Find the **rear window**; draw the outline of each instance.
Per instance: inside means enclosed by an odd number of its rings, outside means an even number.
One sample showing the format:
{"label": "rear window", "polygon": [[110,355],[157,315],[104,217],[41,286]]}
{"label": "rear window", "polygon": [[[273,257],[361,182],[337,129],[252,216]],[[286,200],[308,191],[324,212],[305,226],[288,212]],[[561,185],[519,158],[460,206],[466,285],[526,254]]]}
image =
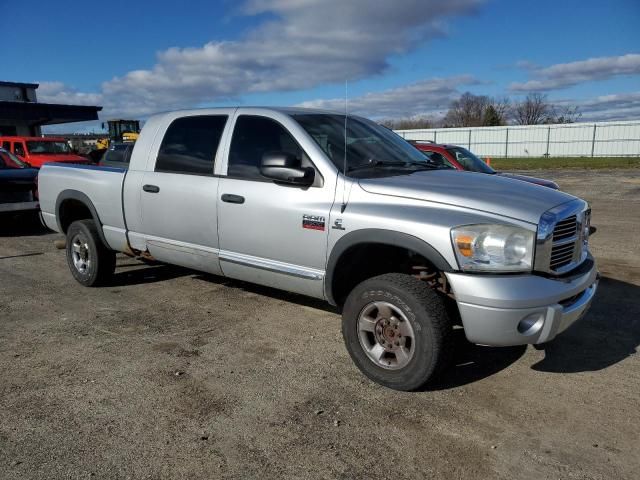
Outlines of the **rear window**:
{"label": "rear window", "polygon": [[131,144],[114,144],[116,145],[111,145],[104,155],[103,162],[129,163],[131,151]]}
{"label": "rear window", "polygon": [[213,175],[215,156],[228,116],[216,115],[218,116],[195,116],[179,118],[173,121],[168,128],[160,147],[155,168],[155,172],[176,173],[198,175]]}

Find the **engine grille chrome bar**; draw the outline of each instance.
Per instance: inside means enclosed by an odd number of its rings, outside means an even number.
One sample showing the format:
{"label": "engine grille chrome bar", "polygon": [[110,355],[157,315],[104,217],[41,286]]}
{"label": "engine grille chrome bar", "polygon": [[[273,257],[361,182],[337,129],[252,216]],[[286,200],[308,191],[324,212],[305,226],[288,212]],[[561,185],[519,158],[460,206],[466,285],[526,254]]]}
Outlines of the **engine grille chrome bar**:
{"label": "engine grille chrome bar", "polygon": [[534,266],[535,270],[558,275],[571,270],[583,262],[587,255],[588,230],[590,219],[590,211],[586,202],[577,199],[545,212],[542,216],[538,228]]}

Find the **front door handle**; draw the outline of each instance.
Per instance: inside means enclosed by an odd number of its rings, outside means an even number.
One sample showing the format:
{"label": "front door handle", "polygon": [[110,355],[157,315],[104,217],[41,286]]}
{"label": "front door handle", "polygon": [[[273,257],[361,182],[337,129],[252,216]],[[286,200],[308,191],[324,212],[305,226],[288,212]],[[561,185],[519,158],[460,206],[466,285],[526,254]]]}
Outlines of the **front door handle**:
{"label": "front door handle", "polygon": [[246,199],[242,196],[233,194],[222,194],[221,198],[223,202],[239,204],[243,204],[245,200]]}
{"label": "front door handle", "polygon": [[159,187],[155,185],[146,184],[143,186],[143,190],[146,192],[153,193],[157,193],[161,190],[160,189]]}

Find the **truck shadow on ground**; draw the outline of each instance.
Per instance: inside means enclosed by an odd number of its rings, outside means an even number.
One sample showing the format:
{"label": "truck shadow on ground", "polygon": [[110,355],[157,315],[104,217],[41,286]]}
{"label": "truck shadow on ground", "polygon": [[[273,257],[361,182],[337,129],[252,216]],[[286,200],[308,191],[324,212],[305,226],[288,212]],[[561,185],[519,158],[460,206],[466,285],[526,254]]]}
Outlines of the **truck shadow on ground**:
{"label": "truck shadow on ground", "polygon": [[531,367],[536,371],[559,373],[572,373],[603,370],[623,360],[636,353],[640,342],[640,286],[606,277],[600,281],[599,289],[590,310],[586,316],[550,343],[539,347],[545,354],[545,358]]}
{"label": "truck shadow on ground", "polygon": [[191,275],[195,272],[188,269],[176,266],[158,263],[146,265],[137,261],[125,261],[118,261],[116,271],[109,284],[111,286],[122,286],[146,284],[164,281]]}
{"label": "truck shadow on ground", "polygon": [[[535,371],[558,373],[573,373],[602,370],[621,361],[636,353],[640,340],[640,286],[605,277],[601,281],[597,295],[587,316],[550,343],[535,348],[544,351],[546,357],[532,366]],[[339,310],[324,301],[267,287],[195,271],[185,268],[162,264],[144,266],[134,261],[119,262],[113,284],[120,286],[163,281],[185,276],[235,289],[332,313],[339,314]],[[526,352],[528,346],[500,347],[485,347],[472,344],[467,341],[463,329],[455,329],[454,334],[454,353],[452,365],[445,373],[441,382],[429,386],[424,390],[445,390],[470,384],[491,376],[507,368],[519,360]]]}
{"label": "truck shadow on ground", "polygon": [[[561,334],[553,342],[533,348],[544,351],[544,359],[534,364],[531,368],[536,371],[567,374],[603,370],[637,353],[640,342],[640,286],[605,277],[600,281],[599,290],[589,312],[583,319]],[[526,350],[526,346],[496,348],[473,345],[466,341],[462,330],[455,330],[455,352],[452,366],[445,373],[441,382],[428,387],[424,390],[441,390],[459,387],[488,377],[508,367],[522,357]]]}
{"label": "truck shadow on ground", "polygon": [[40,221],[37,214],[32,213],[18,214],[7,214],[5,213],[0,215],[0,237],[38,236],[49,234],[51,233]]}
{"label": "truck shadow on ground", "polygon": [[239,289],[250,293],[288,302],[332,313],[339,314],[339,310],[325,301],[318,299],[265,286],[250,283],[242,281],[205,273],[196,272],[193,279],[200,279],[212,283],[223,285],[229,288]]}

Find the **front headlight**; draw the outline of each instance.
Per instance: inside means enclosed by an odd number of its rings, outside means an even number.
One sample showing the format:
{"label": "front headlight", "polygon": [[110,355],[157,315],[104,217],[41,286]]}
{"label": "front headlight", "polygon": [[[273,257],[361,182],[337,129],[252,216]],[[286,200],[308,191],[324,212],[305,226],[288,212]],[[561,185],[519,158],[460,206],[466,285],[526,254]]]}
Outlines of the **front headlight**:
{"label": "front headlight", "polygon": [[454,250],[461,270],[468,271],[490,271],[509,272],[532,271],[535,234],[536,233],[522,228],[503,225],[483,224],[469,225],[453,228],[451,234]]}

